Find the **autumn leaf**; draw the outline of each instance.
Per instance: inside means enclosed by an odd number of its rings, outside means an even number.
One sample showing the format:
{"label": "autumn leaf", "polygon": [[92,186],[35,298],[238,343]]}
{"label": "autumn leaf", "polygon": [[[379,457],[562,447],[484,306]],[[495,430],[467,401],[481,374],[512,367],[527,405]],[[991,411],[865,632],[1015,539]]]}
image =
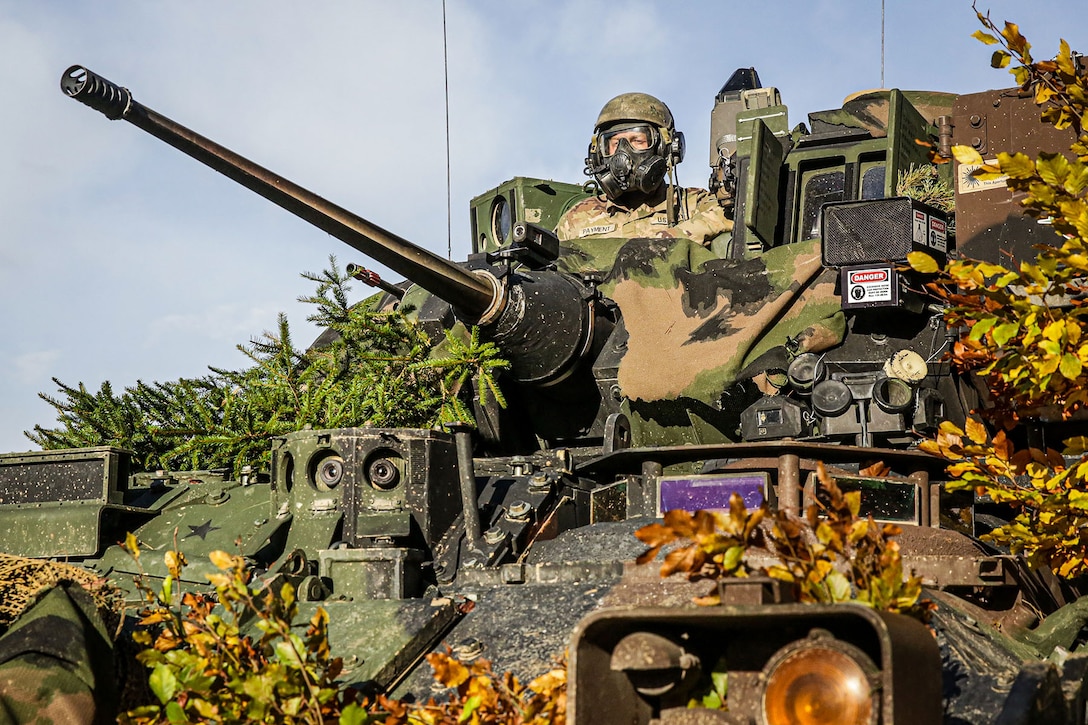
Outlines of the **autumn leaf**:
{"label": "autumn leaf", "polygon": [[214,550],[208,555],[213,565],[214,565],[221,570],[226,570],[231,569],[234,565],[234,557],[224,551],[218,550]]}
{"label": "autumn leaf", "polygon": [[1028,179],[1035,175],[1036,171],[1035,163],[1026,154],[1018,152],[1013,154],[1001,152],[997,155],[1000,170],[1014,179]]}
{"label": "autumn leaf", "polygon": [[858,475],[866,477],[886,477],[891,471],[890,467],[882,461],[877,461],[859,470]]}
{"label": "autumn leaf", "polygon": [[965,426],[965,433],[972,442],[980,445],[985,443],[989,437],[986,428],[979,419],[970,416],[966,421]]}
{"label": "autumn leaf", "polygon": [[980,166],[985,162],[978,150],[970,146],[964,145],[954,145],[952,148],[953,155],[957,162],[966,165],[976,165]]}
{"label": "autumn leaf", "polygon": [[923,274],[933,274],[938,272],[940,268],[935,259],[931,256],[923,252],[915,251],[907,253],[907,260],[913,270]]}

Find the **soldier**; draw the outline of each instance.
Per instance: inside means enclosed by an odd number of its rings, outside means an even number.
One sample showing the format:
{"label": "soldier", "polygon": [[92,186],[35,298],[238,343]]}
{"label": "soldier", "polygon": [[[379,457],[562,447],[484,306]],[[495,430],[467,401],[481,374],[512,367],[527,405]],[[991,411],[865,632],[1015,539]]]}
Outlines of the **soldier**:
{"label": "soldier", "polygon": [[684,157],[684,136],[675,130],[673,117],[667,106],[655,97],[641,93],[624,93],[608,101],[599,114],[589,147],[585,173],[594,177],[603,195],[583,201],[569,210],[560,221],[555,233],[560,239],[686,237],[706,245],[721,234],[732,230],[733,225],[713,196],[703,189],[681,189],[675,185],[675,167]]}
{"label": "soldier", "polygon": [[40,725],[101,725],[115,721],[118,696],[112,641],[90,595],[78,583],[63,581],[39,595],[39,600],[23,613],[0,639],[0,724],[34,723]]}

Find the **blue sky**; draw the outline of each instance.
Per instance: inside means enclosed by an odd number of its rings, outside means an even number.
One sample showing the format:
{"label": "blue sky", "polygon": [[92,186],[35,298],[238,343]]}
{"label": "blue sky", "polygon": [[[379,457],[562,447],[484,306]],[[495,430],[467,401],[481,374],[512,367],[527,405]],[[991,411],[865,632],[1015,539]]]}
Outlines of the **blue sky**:
{"label": "blue sky", "polygon": [[[709,120],[714,95],[736,67],[755,66],[765,86],[778,86],[795,125],[810,111],[836,107],[848,93],[881,86],[881,1],[741,3],[729,1],[447,0],[452,223],[447,225],[442,6],[440,0],[290,2],[275,0],[155,2],[122,1],[0,0],[0,218],[0,452],[33,448],[21,431],[55,422],[53,411],[36,393],[55,393],[50,377],[96,389],[106,379],[116,386],[202,374],[208,365],[238,368],[246,362],[235,346],[275,326],[277,313],[287,312],[300,345],[316,335],[296,298],[312,290],[298,273],[323,269],[332,253],[343,263],[365,261],[347,247],[125,123],[112,121],[62,96],[57,84],[64,69],[77,62],[130,89],[138,101],[405,237],[444,255],[450,239],[456,260],[468,254],[468,202],[472,197],[516,175],[580,182],[586,144],[600,105],[621,91],[646,91],[668,102],[689,145],[679,178],[685,185],[705,185],[708,174]],[[988,68],[990,50],[969,37],[980,26],[966,0],[885,0],[884,86],[963,93],[1011,85],[1008,74]],[[1040,57],[1054,55],[1060,36],[1087,52],[1086,0],[979,1],[979,9],[1018,23]]]}

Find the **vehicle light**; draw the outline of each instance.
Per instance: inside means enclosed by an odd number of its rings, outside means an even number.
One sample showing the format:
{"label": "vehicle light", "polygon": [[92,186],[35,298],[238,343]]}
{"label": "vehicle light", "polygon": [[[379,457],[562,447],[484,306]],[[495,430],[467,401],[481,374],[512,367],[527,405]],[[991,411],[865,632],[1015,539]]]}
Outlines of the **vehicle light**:
{"label": "vehicle light", "polygon": [[762,715],[764,725],[865,725],[878,723],[879,706],[874,682],[878,682],[879,672],[868,656],[858,648],[835,638],[826,630],[813,630],[808,638],[793,642],[779,650],[764,667],[761,678],[763,682]]}
{"label": "vehicle light", "polygon": [[853,399],[850,389],[846,384],[838,380],[824,380],[814,387],[812,393],[812,405],[820,413],[826,416],[838,416],[847,410]]}

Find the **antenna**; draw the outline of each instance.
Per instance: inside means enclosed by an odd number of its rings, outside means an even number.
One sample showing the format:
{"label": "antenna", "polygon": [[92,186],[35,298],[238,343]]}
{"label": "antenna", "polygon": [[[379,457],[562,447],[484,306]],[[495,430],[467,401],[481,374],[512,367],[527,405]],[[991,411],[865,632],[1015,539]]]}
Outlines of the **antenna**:
{"label": "antenna", "polygon": [[885,0],[881,0],[881,78],[880,87],[885,88]]}
{"label": "antenna", "polygon": [[443,60],[445,91],[445,121],[447,204],[447,258],[452,259],[452,225],[451,182],[450,137],[449,91],[448,70],[447,32],[446,15],[446,1],[442,0]]}

